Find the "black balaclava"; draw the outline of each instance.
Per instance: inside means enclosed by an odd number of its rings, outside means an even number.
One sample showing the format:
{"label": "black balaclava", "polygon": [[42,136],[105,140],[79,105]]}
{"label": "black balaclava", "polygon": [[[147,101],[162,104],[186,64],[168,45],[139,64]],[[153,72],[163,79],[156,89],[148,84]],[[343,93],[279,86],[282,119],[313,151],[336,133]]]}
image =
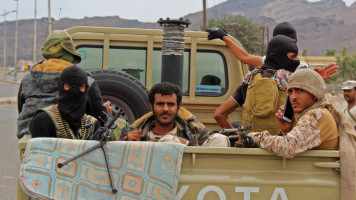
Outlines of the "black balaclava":
{"label": "black balaclava", "polygon": [[291,38],[296,40],[297,42],[297,34],[295,29],[292,25],[287,22],[283,22],[281,23],[280,23],[274,28],[273,33],[273,37],[274,37],[278,35],[283,35]]}
{"label": "black balaclava", "polygon": [[300,62],[299,60],[292,60],[287,57],[287,53],[291,52],[297,54],[298,54],[298,48],[295,42],[290,38],[286,36],[282,35],[277,35],[271,39],[268,45],[267,50],[266,58],[263,65],[262,69],[274,69],[276,70],[283,69],[287,70],[291,72],[294,72],[298,66],[299,66]]}
{"label": "black balaclava", "polygon": [[[59,94],[58,107],[62,117],[71,125],[78,126],[80,125],[80,121],[83,116],[85,112],[86,105],[87,99],[88,83],[87,78],[87,73],[81,68],[77,66],[73,65],[68,67],[63,70],[60,76],[59,83],[58,81]],[[81,92],[78,87],[82,85],[83,83],[87,86],[85,92]],[[64,90],[64,84],[66,83],[73,87],[68,90]]]}

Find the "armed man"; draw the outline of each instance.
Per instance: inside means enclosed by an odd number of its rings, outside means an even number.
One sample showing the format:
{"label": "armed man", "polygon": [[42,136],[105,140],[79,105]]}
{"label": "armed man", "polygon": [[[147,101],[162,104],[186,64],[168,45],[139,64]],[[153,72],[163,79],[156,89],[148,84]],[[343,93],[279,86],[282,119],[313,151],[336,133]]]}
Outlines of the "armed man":
{"label": "armed man", "polygon": [[258,131],[267,130],[276,135],[279,130],[275,122],[274,115],[278,110],[280,105],[284,104],[287,94],[286,90],[288,78],[296,69],[299,65],[298,54],[298,48],[294,41],[290,38],[282,35],[279,35],[272,38],[267,47],[267,56],[264,64],[261,68],[257,68],[245,75],[242,81],[233,95],[222,104],[214,113],[214,119],[216,120],[220,127],[229,129],[234,128],[228,117],[234,110],[240,106],[243,107],[241,126],[252,126],[254,131]]}
{"label": "armed man", "polygon": [[[42,49],[42,55],[46,60],[40,62],[31,67],[30,72],[22,79],[18,94],[18,109],[19,113],[18,120],[18,131],[17,136],[19,139],[25,136],[25,140],[31,137],[29,130],[29,125],[36,111],[50,105],[57,104],[58,98],[58,80],[62,70],[70,66],[80,63],[81,59],[81,55],[75,48],[72,38],[64,30],[56,30],[48,35]],[[99,119],[106,120],[106,115],[107,111],[103,103],[98,84],[94,79],[87,75],[87,92],[88,96],[86,108],[85,112]],[[99,122],[103,125],[102,121]]]}
{"label": "armed man", "polygon": [[[220,39],[224,41],[230,50],[234,55],[238,59],[243,63],[256,67],[261,67],[264,63],[266,59],[266,56],[258,56],[250,54],[243,49],[234,42],[229,38],[227,33],[224,29],[214,28],[210,28],[206,30],[209,32],[208,38],[209,40],[216,39]],[[297,40],[297,33],[294,27],[290,23],[286,22],[282,22],[275,27],[273,31],[273,37],[279,35],[283,35],[288,37],[292,39],[296,44]],[[328,79],[338,70],[338,66],[335,66],[335,64],[331,64],[321,68],[315,68],[315,70],[322,76],[324,80]],[[297,69],[301,69],[308,68],[308,65],[304,62],[301,61]]]}
{"label": "armed man", "polygon": [[180,87],[168,82],[162,82],[153,86],[149,93],[149,100],[151,111],[134,122],[132,126],[134,130],[128,133],[123,133],[121,136],[121,140],[128,141],[141,141],[164,142],[169,142],[180,143],[191,146],[229,147],[230,145],[229,139],[224,135],[217,133],[210,136],[207,129],[203,124],[196,120],[195,116],[187,110],[181,106],[182,100],[182,93]]}
{"label": "armed man", "polygon": [[86,114],[85,111],[87,103],[88,83],[87,73],[84,70],[77,66],[73,65],[66,68],[61,73],[58,83],[59,96],[58,103],[37,111],[34,116],[30,124],[29,130],[33,138],[40,137],[53,137],[73,139],[89,139],[90,137],[100,126],[96,118]]}

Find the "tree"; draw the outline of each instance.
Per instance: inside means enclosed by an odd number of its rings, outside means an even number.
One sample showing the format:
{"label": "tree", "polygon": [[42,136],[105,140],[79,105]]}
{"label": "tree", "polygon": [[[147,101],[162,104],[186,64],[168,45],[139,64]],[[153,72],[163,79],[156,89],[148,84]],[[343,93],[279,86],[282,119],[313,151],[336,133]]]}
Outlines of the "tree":
{"label": "tree", "polygon": [[325,55],[326,56],[330,56],[334,57],[336,53],[336,51],[335,50],[327,49],[327,51]]}
{"label": "tree", "polygon": [[353,79],[351,80],[356,80],[356,53],[355,51],[353,55],[350,55],[348,52],[348,47],[346,46],[344,46],[342,50],[336,54],[337,62],[337,63],[339,66],[338,75],[344,80]]}
{"label": "tree", "polygon": [[[232,16],[224,16],[224,18],[215,20],[216,19],[210,19],[208,23],[208,27],[216,27],[224,29],[232,36],[236,38],[243,46],[248,52],[254,54],[261,55],[263,47],[263,52],[265,52],[265,45],[263,46],[264,41],[262,41],[262,31],[259,24],[252,24],[253,18],[246,18],[240,15]],[[204,28],[201,26],[201,31]]]}

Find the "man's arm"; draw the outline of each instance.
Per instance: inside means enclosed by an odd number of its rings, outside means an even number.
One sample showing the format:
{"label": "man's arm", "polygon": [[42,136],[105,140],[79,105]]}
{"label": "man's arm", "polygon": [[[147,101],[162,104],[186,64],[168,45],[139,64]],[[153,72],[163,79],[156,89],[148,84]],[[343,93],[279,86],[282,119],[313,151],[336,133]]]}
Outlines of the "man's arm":
{"label": "man's arm", "polygon": [[86,109],[86,114],[88,114],[96,118],[97,118],[101,125],[104,125],[104,122],[101,121],[100,118],[104,120],[105,121],[107,120],[107,116],[102,112],[108,113],[107,109],[106,108],[103,103],[100,90],[97,82],[95,80],[89,88],[88,93],[88,99]]}
{"label": "man's arm", "polygon": [[228,117],[229,113],[230,114],[239,106],[232,97],[230,97],[216,110],[214,114],[214,118],[218,124],[221,128],[225,128],[229,129],[234,128],[231,123]]}
{"label": "man's arm", "polygon": [[242,63],[257,67],[259,67],[263,65],[262,58],[261,56],[252,55],[250,54],[231,40],[228,36],[223,36],[223,40],[226,44],[235,57],[241,61]]}
{"label": "man's arm", "polygon": [[324,114],[324,112],[317,109],[301,117],[295,127],[285,136],[278,136],[272,135],[267,131],[249,133],[248,135],[251,136],[258,147],[268,150],[280,156],[287,158],[293,158],[296,154],[304,152],[309,149],[313,149],[321,144],[321,140],[320,133],[321,131],[317,125],[319,120]]}
{"label": "man's arm", "polygon": [[22,107],[24,103],[25,100],[24,99],[22,95],[22,81],[19,87],[17,98],[18,111],[19,115],[22,111]]}
{"label": "man's arm", "polygon": [[263,65],[262,58],[263,57],[259,56],[252,55],[247,52],[242,48],[235,43],[228,37],[227,33],[224,29],[216,28],[208,28],[207,31],[209,33],[208,38],[208,40],[216,39],[220,39],[224,41],[228,47],[235,57],[241,61],[241,62],[252,66],[259,67]]}
{"label": "man's arm", "polygon": [[41,137],[57,137],[55,127],[52,121],[48,115],[48,114],[43,111],[38,111],[34,116],[30,124],[29,129],[32,136],[32,138]]}

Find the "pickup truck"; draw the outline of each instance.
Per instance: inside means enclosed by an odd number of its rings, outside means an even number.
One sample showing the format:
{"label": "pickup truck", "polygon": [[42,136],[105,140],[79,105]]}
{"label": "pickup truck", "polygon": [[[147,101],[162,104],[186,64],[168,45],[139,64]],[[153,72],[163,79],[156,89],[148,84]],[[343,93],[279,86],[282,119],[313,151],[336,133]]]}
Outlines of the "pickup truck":
{"label": "pickup truck", "polygon": [[[340,151],[311,150],[298,155],[291,159],[285,159],[259,148],[213,148],[185,147],[177,191],[175,199],[220,200],[230,199],[259,200],[269,199],[276,200],[305,200],[326,199],[335,200],[340,199]],[[122,108],[126,113],[122,117],[131,122],[150,110],[147,104],[147,90],[160,81],[162,30],[136,29],[100,27],[74,27],[66,30],[71,35],[78,50],[81,54],[83,59],[79,66],[92,73],[94,78],[98,81],[104,101],[111,100],[114,109]],[[248,66],[237,60],[222,41],[218,40],[207,41],[207,33],[196,31],[185,31],[185,44],[183,82],[183,106],[189,110],[210,130],[219,128],[213,118],[213,113],[225,100],[231,96],[242,78],[248,71]],[[213,75],[221,80],[219,85],[203,85],[201,81],[205,75]],[[230,115],[232,121],[240,121],[241,109],[238,109]],[[19,187],[18,192],[18,199],[30,199]],[[21,160],[26,144],[21,142],[19,146]],[[238,40],[231,38],[238,44]]]}

